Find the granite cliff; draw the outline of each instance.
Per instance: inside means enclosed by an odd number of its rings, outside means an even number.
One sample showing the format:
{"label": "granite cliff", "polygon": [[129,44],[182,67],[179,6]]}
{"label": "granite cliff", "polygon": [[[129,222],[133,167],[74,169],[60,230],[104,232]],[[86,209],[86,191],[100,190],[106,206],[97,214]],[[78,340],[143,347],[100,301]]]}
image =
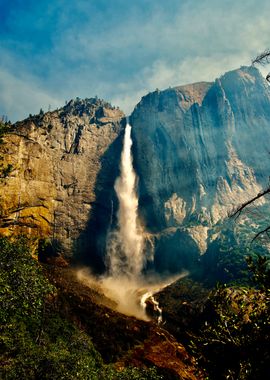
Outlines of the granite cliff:
{"label": "granite cliff", "polygon": [[118,164],[122,146],[121,135],[124,125],[122,112],[104,101],[95,98],[83,100],[77,99],[69,102],[62,108],[45,114],[41,111],[39,115],[31,116],[26,120],[16,123],[5,136],[1,149],[1,154],[4,158],[5,163],[12,165],[12,169],[8,176],[1,179],[0,198],[1,218],[0,233],[4,235],[23,233],[33,236],[44,237],[50,237],[57,252],[69,256],[76,252],[87,257],[89,252],[104,251],[105,238],[111,215],[111,201],[113,194],[113,186],[118,170]]}
{"label": "granite cliff", "polygon": [[[24,234],[37,239],[0,239],[1,246],[2,314],[4,333],[3,369],[8,378],[34,378],[59,376],[89,378],[156,378],[159,374],[168,379],[267,378],[269,357],[267,346],[269,342],[269,283],[268,259],[261,257],[248,261],[258,288],[226,286],[210,292],[200,283],[191,278],[181,279],[161,289],[157,281],[152,289],[155,276],[147,282],[132,284],[130,288],[120,277],[119,299],[114,300],[107,298],[103,281],[76,267],[58,268],[68,263],[49,256],[75,257],[81,265],[87,261],[93,269],[103,270],[108,232],[116,226],[118,205],[113,183],[118,175],[125,120],[124,113],[104,101],[95,98],[82,100],[77,98],[58,110],[37,115],[12,125],[0,123],[0,237]],[[139,214],[149,251],[154,254],[153,267],[159,271],[172,272],[199,267],[204,284],[212,285],[223,280],[222,265],[197,265],[207,257],[226,256],[226,274],[235,269],[234,261],[235,228],[227,220],[228,212],[267,185],[270,129],[270,91],[268,85],[254,67],[243,67],[226,74],[212,83],[198,83],[154,92],[144,96],[131,115],[134,164],[138,177]],[[129,308],[132,296],[153,320],[143,321],[114,311],[121,296]],[[253,213],[242,220],[237,234],[245,237],[244,230],[258,224]],[[38,243],[39,258],[52,265],[41,265],[31,258],[33,240]],[[266,202],[258,205],[265,219]],[[243,248],[240,253],[242,262],[246,252]]]}
{"label": "granite cliff", "polygon": [[[144,96],[134,110],[130,118],[132,124],[134,165],[139,178],[139,211],[147,239],[154,248],[155,255],[154,266],[159,270],[177,271],[183,268],[191,268],[217,237],[220,224],[234,207],[256,194],[267,184],[269,152],[268,142],[270,138],[270,91],[268,85],[255,67],[243,67],[227,73],[212,83],[203,82],[154,92]],[[0,234],[24,233],[40,237],[50,237],[54,245],[54,250],[68,257],[76,255],[102,270],[108,229],[115,220],[117,205],[113,184],[119,172],[119,164],[125,120],[122,112],[104,101],[93,98],[84,100],[72,100],[61,109],[33,116],[12,126],[0,147],[4,165],[11,165],[13,170],[1,179],[0,198],[1,215],[0,224]]]}
{"label": "granite cliff", "polygon": [[269,150],[268,143],[270,136],[270,93],[269,86],[255,67],[243,67],[227,73],[212,83],[203,82],[168,89],[164,91],[157,90],[145,96],[136,107],[130,118],[133,128],[135,166],[140,179],[140,212],[149,237],[155,243],[155,265],[161,270],[178,270],[184,267],[191,267],[198,259],[199,255],[205,252],[210,242],[215,238],[215,226],[225,219],[232,209],[251,197],[255,196],[267,183],[269,172]]}

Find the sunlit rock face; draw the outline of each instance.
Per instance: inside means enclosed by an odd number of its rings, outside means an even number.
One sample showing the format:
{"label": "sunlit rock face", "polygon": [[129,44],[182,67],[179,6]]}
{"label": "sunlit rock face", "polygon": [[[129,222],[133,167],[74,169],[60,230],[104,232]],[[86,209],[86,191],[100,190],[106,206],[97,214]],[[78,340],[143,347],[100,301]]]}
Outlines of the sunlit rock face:
{"label": "sunlit rock face", "polygon": [[31,117],[15,124],[13,131],[5,136],[5,143],[1,145],[1,154],[4,158],[4,162],[12,164],[13,170],[7,178],[1,180],[0,198],[1,214],[0,233],[8,235],[15,233],[25,233],[32,236],[49,237],[59,241],[65,256],[79,252],[89,258],[97,252],[100,254],[105,253],[106,234],[111,220],[112,210],[113,185],[118,173],[118,167],[122,146],[122,134],[124,127],[123,113],[109,104],[96,98],[83,100],[77,99],[69,102],[61,109]]}
{"label": "sunlit rock face", "polygon": [[164,91],[157,90],[145,96],[136,107],[130,118],[133,129],[135,167],[140,180],[139,188],[140,198],[140,214],[147,229],[152,235],[156,248],[156,264],[160,267],[161,263],[165,263],[164,269],[179,269],[184,265],[191,266],[206,249],[209,237],[213,228],[220,220],[224,219],[233,208],[256,194],[267,184],[269,173],[270,109],[270,95],[269,86],[255,67],[243,67],[237,70],[229,72],[212,83],[203,82],[168,89]]}
{"label": "sunlit rock face", "polygon": [[[194,267],[201,255],[218,236],[220,223],[235,206],[255,195],[268,184],[269,169],[270,113],[270,93],[268,85],[257,70],[252,67],[244,67],[226,74],[212,83],[203,82],[154,92],[146,95],[136,107],[130,118],[132,139],[133,162],[138,179],[140,225],[145,235],[145,245],[148,249],[147,256],[155,254],[154,267],[160,271],[177,271]],[[65,256],[76,255],[103,271],[106,252],[106,239],[111,226],[115,227],[118,204],[114,188],[115,179],[119,176],[120,157],[123,146],[123,134],[126,121],[122,112],[104,101],[94,98],[83,100],[72,100],[61,109],[37,115],[15,124],[13,130],[4,137],[4,144],[0,144],[0,154],[3,166],[12,165],[12,170],[6,178],[1,178],[0,197],[0,233],[6,235],[17,233],[25,233],[32,236],[49,237],[59,243],[60,249]]]}

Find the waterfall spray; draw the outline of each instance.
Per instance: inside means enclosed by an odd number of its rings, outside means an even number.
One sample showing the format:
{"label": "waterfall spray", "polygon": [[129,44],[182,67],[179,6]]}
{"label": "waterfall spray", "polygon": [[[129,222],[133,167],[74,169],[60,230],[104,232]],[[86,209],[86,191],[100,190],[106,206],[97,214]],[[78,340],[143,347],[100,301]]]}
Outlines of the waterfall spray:
{"label": "waterfall spray", "polygon": [[138,278],[143,268],[144,262],[143,247],[144,249],[144,240],[141,227],[138,218],[138,198],[136,190],[137,182],[137,177],[133,168],[132,149],[131,126],[127,123],[125,130],[123,149],[121,156],[120,171],[120,175],[117,179],[115,185],[115,189],[119,202],[119,208],[117,216],[117,229],[109,235],[107,250],[110,276],[114,277],[125,276],[132,279]]}
{"label": "waterfall spray", "polygon": [[154,298],[152,290],[148,292],[144,293],[142,297],[141,298],[140,303],[144,311],[146,312],[147,302],[146,304],[147,300],[150,300],[153,306],[153,311],[156,313],[157,317],[157,323],[160,324],[162,323],[162,310],[160,306],[159,305],[158,301]]}

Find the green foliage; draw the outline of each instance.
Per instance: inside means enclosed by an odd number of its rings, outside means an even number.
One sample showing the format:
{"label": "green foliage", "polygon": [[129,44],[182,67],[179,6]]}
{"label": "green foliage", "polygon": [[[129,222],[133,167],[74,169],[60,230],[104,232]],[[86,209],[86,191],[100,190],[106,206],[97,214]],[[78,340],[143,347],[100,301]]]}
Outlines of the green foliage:
{"label": "green foliage", "polygon": [[100,372],[100,376],[99,379],[104,380],[138,380],[159,380],[163,379],[163,376],[159,375],[156,370],[156,369],[153,368],[147,369],[131,367],[125,368],[120,371],[117,372],[113,366],[106,366],[104,370]]}
{"label": "green foliage", "polygon": [[38,248],[38,255],[39,261],[44,262],[46,262],[47,257],[55,257],[59,255],[62,251],[63,249],[61,244],[58,239],[46,238],[41,238],[43,239],[39,239]]}
{"label": "green foliage", "polygon": [[247,244],[243,243],[240,244],[235,240],[233,231],[227,230],[217,239],[210,243],[206,252],[201,259],[201,272],[196,278],[205,284],[211,287],[215,286],[218,282],[223,284],[246,285],[252,285],[252,276],[246,258],[249,257],[253,260],[257,257],[256,251],[261,255],[266,255],[267,251],[264,247],[254,244],[251,246]]}
{"label": "green foliage", "polygon": [[257,288],[247,287],[232,287],[220,286],[214,291],[210,295],[206,312],[207,318],[205,319],[199,336],[193,337],[192,343],[192,347],[199,358],[202,366],[203,364],[209,373],[211,379],[238,379],[246,380],[266,378],[269,369],[268,364],[270,353],[270,305],[269,292],[270,286],[268,265],[270,260],[264,257],[259,257],[255,260],[249,257],[248,264],[250,269],[256,282]]}
{"label": "green foliage", "polygon": [[13,356],[9,351],[9,357],[3,361],[7,363],[4,368],[4,378],[8,380],[23,379],[83,379],[98,379],[97,374],[102,364],[101,358],[94,348],[90,338],[63,319],[56,314],[51,314],[49,319],[45,319],[39,341],[32,339],[31,332],[22,324],[17,324],[13,339],[13,344],[16,351],[13,350]]}
{"label": "green foliage", "polygon": [[[13,167],[11,164],[7,164],[7,166],[5,166],[0,162],[0,178],[5,178],[13,171]],[[10,130],[10,125],[6,123],[0,122],[0,144],[3,144],[4,142],[3,138],[6,133]],[[2,161],[3,160],[3,156],[0,156],[0,161]]]}
{"label": "green foliage", "polygon": [[252,272],[253,276],[253,280],[257,286],[267,292],[269,292],[270,290],[270,261],[268,257],[260,255],[256,255],[256,257],[248,256],[246,259],[249,270]]}
{"label": "green foliage", "polygon": [[3,142],[3,138],[6,133],[10,130],[10,128],[9,124],[5,123],[4,123],[0,121],[0,144],[4,143]]}
{"label": "green foliage", "polygon": [[104,364],[100,355],[96,350],[89,336],[75,325],[61,316],[57,308],[57,296],[55,288],[51,285],[43,274],[40,264],[31,256],[30,241],[24,237],[20,237],[12,241],[6,238],[0,238],[0,322],[1,326],[0,335],[0,355],[1,369],[0,378],[4,380],[69,380],[120,380],[129,379],[152,380],[161,378],[154,369],[148,369],[126,368],[118,372],[114,366]]}
{"label": "green foliage", "polygon": [[9,324],[13,318],[20,318],[28,317],[36,320],[40,317],[46,295],[52,291],[52,287],[44,277],[40,268],[36,261],[31,256],[29,242],[24,236],[13,242],[6,238],[0,238],[0,250],[1,254],[0,261],[0,283],[1,287],[0,294],[0,319],[1,323]]}

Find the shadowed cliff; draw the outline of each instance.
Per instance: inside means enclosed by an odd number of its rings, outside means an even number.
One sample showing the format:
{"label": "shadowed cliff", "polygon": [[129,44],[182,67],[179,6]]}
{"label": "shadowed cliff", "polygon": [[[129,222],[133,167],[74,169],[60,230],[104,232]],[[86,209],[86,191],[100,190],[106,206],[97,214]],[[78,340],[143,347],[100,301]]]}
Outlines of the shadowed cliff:
{"label": "shadowed cliff", "polygon": [[155,241],[161,241],[162,253],[158,253],[156,265],[160,268],[160,262],[168,263],[162,269],[179,268],[179,262],[183,262],[189,248],[192,260],[193,244],[186,242],[189,237],[197,247],[197,258],[207,250],[210,239],[214,239],[213,230],[216,224],[226,218],[233,208],[255,195],[266,185],[269,172],[269,154],[268,143],[270,136],[270,95],[269,86],[255,67],[244,67],[227,73],[212,83],[203,82],[172,88],[162,91],[158,90],[145,96],[135,108],[130,118],[133,130],[135,166],[140,179],[140,213],[148,231]]}

